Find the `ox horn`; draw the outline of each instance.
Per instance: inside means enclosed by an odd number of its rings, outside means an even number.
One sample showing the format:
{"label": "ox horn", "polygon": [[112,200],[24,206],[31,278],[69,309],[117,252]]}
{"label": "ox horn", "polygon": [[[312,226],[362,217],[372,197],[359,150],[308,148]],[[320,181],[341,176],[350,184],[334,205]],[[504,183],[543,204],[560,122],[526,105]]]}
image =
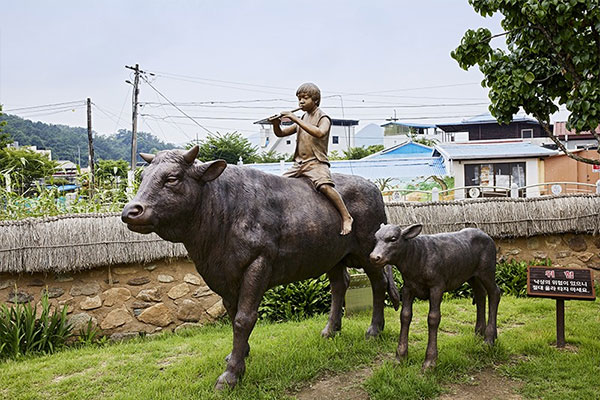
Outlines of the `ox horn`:
{"label": "ox horn", "polygon": [[195,146],[188,150],[183,156],[184,160],[189,164],[193,164],[199,152],[199,147],[200,146],[196,145]]}
{"label": "ox horn", "polygon": [[155,157],[155,155],[146,153],[139,153],[140,157],[149,164],[152,162]]}

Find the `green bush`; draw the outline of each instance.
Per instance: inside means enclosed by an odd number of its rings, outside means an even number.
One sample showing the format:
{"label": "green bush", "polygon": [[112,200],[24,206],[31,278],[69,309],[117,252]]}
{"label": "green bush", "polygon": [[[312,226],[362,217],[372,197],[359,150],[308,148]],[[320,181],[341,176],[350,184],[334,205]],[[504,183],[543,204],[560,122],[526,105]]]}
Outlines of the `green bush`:
{"label": "green bush", "polygon": [[34,353],[51,353],[63,346],[71,334],[71,327],[67,321],[67,310],[66,306],[60,311],[51,312],[47,296],[43,296],[41,303],[42,307],[40,315],[36,317],[38,313],[37,305],[32,307],[30,303],[16,305],[9,307],[4,304],[0,305],[0,359],[9,358],[16,358],[22,355]]}
{"label": "green bush", "polygon": [[[551,266],[551,259],[539,260],[533,260],[528,262],[511,259],[510,261],[503,261],[497,264],[496,269],[496,282],[504,295],[510,295],[518,297],[525,297],[527,292],[527,266]],[[468,283],[464,283],[461,287],[448,293],[449,297],[457,298],[472,297],[473,293],[471,287]]]}
{"label": "green bush", "polygon": [[329,282],[325,274],[320,277],[278,286],[270,289],[266,292],[259,308],[259,318],[271,321],[284,321],[305,319],[314,315],[328,312],[331,304],[330,291]]}

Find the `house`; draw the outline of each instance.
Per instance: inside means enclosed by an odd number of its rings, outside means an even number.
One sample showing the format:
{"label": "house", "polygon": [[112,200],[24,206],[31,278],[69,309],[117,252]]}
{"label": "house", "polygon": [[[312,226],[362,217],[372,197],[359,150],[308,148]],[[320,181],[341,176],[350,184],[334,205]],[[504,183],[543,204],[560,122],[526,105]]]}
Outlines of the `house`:
{"label": "house", "polygon": [[429,140],[434,140],[438,142],[445,142],[446,136],[443,131],[438,130],[435,125],[397,122],[398,121],[392,121],[380,126],[384,128],[384,139],[383,143],[385,148],[389,148],[405,142],[414,137]]}
{"label": "house", "polygon": [[373,123],[369,123],[361,129],[357,131],[355,135],[354,146],[357,147],[368,147],[374,145],[384,145],[384,129],[378,125]]}
{"label": "house", "polygon": [[[567,130],[565,120],[560,122],[555,122],[553,132],[565,146],[568,150],[596,148],[598,147],[598,141],[591,132],[582,132],[578,134],[573,130]],[[595,130],[600,133],[600,126]]]}
{"label": "house", "polygon": [[440,129],[450,138],[449,142],[467,142],[491,140],[512,140],[519,139],[538,144],[547,143],[549,140],[544,130],[537,120],[524,116],[515,116],[509,124],[499,124],[495,118],[490,114],[486,113],[455,123],[441,124],[435,125]]}
{"label": "house", "polygon": [[[600,179],[600,167],[590,164],[579,162],[567,156],[562,152],[545,160],[544,177],[544,182],[575,182],[593,185]],[[600,159],[599,153],[595,150],[576,149],[571,151],[578,156],[596,160]],[[583,185],[567,185],[565,190],[575,192],[586,191],[595,192],[595,188]]]}
{"label": "house", "polygon": [[68,183],[73,184],[77,181],[77,165],[69,160],[56,160],[57,164],[58,164],[53,175],[52,174],[53,178],[61,178],[65,179]]}
{"label": "house", "polygon": [[[545,178],[544,168],[546,159],[559,153],[555,150],[551,150],[531,143],[520,141],[506,141],[493,143],[488,141],[484,143],[445,143],[436,145],[433,157],[442,156],[445,161],[446,169],[455,179],[455,187],[478,187],[468,190],[455,192],[455,198],[474,197],[503,196],[507,194],[512,184],[516,184],[519,187],[543,183]],[[540,192],[539,187],[531,187],[519,195],[538,196]]]}
{"label": "house", "polygon": [[405,139],[404,142],[370,155],[361,160],[384,159],[413,158],[415,157],[420,158],[429,158],[433,155],[434,148],[410,141]]}
{"label": "house", "polygon": [[[294,154],[296,144],[296,140],[294,135],[283,137],[277,137],[274,133],[272,125],[267,118],[253,123],[260,125],[259,139],[259,151],[264,152],[274,151],[281,154]],[[357,120],[332,118],[332,125],[329,138],[329,152],[336,151],[340,154],[351,147],[356,147],[355,142],[355,130],[360,121]],[[284,118],[281,125],[292,125],[291,119]]]}

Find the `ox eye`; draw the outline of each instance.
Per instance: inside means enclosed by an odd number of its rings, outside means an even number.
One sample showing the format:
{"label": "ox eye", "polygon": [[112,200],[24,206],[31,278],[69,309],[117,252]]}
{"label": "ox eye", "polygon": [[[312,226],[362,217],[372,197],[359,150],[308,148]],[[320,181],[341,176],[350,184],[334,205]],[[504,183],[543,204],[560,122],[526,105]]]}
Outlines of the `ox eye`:
{"label": "ox eye", "polygon": [[174,176],[171,176],[167,178],[165,182],[167,183],[165,184],[173,185],[178,183],[179,181],[179,179],[178,178]]}
{"label": "ox eye", "polygon": [[397,239],[397,237],[393,236],[389,238],[388,241],[391,242],[395,242]]}

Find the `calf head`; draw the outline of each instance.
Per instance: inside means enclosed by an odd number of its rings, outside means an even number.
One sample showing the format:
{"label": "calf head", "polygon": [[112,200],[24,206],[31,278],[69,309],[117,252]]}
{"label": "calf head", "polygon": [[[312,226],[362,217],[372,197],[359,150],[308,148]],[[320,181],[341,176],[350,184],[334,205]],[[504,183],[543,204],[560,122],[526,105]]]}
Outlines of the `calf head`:
{"label": "calf head", "polygon": [[422,225],[418,224],[411,225],[402,230],[399,226],[390,224],[381,224],[379,230],[375,233],[376,243],[374,250],[371,252],[370,257],[372,263],[382,267],[388,264],[394,264],[399,260],[403,258],[409,244],[409,241],[419,235],[422,229]]}
{"label": "calf head", "polygon": [[197,145],[187,151],[179,150],[160,151],[156,156],[149,154],[139,154],[149,164],[142,173],[142,179],[137,194],[123,209],[121,218],[130,230],[144,234],[155,232],[164,239],[175,242],[181,242],[190,228],[200,218],[199,214],[202,210],[202,191],[205,184],[219,177],[228,164],[223,160],[219,160],[203,163],[195,159],[200,149]]}

